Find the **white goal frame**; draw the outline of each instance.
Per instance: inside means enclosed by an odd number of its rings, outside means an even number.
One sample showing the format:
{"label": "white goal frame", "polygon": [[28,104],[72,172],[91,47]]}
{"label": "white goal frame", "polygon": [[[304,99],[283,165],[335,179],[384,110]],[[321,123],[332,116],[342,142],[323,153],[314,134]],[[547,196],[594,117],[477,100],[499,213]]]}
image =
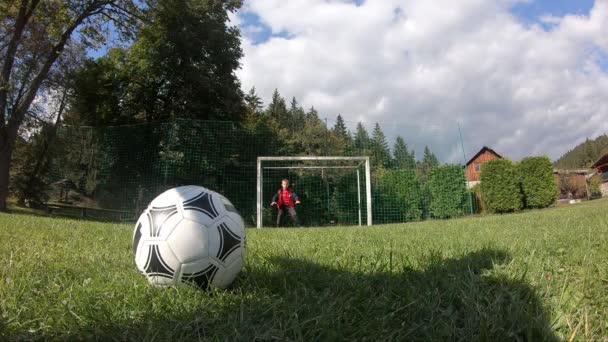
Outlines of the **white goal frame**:
{"label": "white goal frame", "polygon": [[262,228],[263,194],[263,183],[262,164],[266,161],[359,161],[360,163],[355,166],[308,166],[310,165],[301,166],[267,167],[275,169],[319,169],[323,172],[324,169],[337,169],[335,168],[345,169],[350,168],[357,169],[357,176],[358,198],[359,208],[358,212],[359,220],[359,225],[362,225],[361,210],[360,174],[358,169],[361,164],[365,163],[365,182],[367,227],[372,225],[372,211],[371,188],[371,175],[370,158],[367,156],[356,156],[352,157],[336,156],[333,157],[329,156],[322,157],[314,156],[275,156],[273,157],[263,156],[257,158],[257,210],[256,214],[257,218],[256,228]]}

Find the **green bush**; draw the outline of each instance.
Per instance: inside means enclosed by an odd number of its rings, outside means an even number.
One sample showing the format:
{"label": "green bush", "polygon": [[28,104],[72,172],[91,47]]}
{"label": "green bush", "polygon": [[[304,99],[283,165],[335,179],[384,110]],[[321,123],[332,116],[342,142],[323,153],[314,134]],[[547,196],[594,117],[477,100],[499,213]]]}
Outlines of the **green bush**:
{"label": "green bush", "polygon": [[485,203],[490,211],[498,213],[510,212],[520,210],[523,208],[522,198],[518,174],[516,166],[509,160],[502,159],[485,162],[481,168],[481,187]]}
{"label": "green bush", "polygon": [[383,170],[377,174],[377,183],[374,192],[374,198],[373,215],[375,223],[383,223],[413,221],[420,220],[422,217],[420,184],[414,170],[398,169],[400,170]]}
{"label": "green bush", "polygon": [[455,165],[446,165],[433,168],[429,176],[428,184],[431,197],[429,210],[432,217],[439,218],[448,218],[456,216],[463,215],[465,202],[467,194],[466,190],[464,174],[462,167]]}
{"label": "green bush", "polygon": [[517,167],[520,178],[523,197],[524,207],[529,208],[544,208],[553,204],[556,198],[557,191],[557,187],[553,173],[553,167],[549,157],[528,157],[521,160]]}
{"label": "green bush", "polygon": [[588,185],[591,198],[597,198],[602,197],[601,191],[600,186],[601,188],[602,181],[601,176],[598,174],[594,174],[589,180]]}
{"label": "green bush", "polygon": [[487,212],[487,206],[483,198],[481,187],[481,184],[478,183],[470,189],[473,205],[473,213],[477,214],[481,214]]}

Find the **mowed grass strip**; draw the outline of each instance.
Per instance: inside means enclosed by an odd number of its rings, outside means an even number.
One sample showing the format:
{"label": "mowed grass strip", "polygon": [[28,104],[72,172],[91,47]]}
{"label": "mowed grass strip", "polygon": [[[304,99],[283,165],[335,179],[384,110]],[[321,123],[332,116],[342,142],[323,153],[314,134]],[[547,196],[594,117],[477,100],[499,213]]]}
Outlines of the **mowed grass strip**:
{"label": "mowed grass strip", "polygon": [[132,226],[0,213],[0,340],[56,339],[61,340],[329,340],[608,340],[608,200],[599,200],[573,206],[507,215],[358,228],[248,230],[246,266],[232,289],[208,293],[187,287],[163,289],[151,287],[135,269],[131,247]]}

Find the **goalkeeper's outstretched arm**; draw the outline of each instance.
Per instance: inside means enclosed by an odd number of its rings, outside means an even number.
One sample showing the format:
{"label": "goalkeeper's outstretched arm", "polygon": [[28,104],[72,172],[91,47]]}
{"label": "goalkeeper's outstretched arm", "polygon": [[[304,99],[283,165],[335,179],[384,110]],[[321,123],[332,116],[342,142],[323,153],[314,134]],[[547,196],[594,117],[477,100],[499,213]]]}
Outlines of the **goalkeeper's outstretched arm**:
{"label": "goalkeeper's outstretched arm", "polygon": [[272,198],[270,205],[271,206],[275,205],[277,204],[278,196],[279,196],[278,191],[277,194],[276,192]]}
{"label": "goalkeeper's outstretched arm", "polygon": [[292,191],[291,194],[293,200],[295,204],[300,204],[300,201],[298,196],[295,191]]}

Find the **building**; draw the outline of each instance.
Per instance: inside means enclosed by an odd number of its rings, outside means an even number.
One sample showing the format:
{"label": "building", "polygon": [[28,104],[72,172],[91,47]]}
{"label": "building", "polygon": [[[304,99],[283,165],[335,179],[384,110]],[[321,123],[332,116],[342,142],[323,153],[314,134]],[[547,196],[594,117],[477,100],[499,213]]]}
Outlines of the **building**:
{"label": "building", "polygon": [[597,160],[592,166],[596,171],[596,173],[600,178],[603,183],[599,186],[603,197],[608,196],[608,153],[606,153]]}
{"label": "building", "polygon": [[558,199],[582,199],[590,197],[589,189],[587,183],[589,178],[593,175],[593,171],[590,169],[554,169],[554,173],[557,190]]}
{"label": "building", "polygon": [[481,171],[481,165],[486,162],[498,159],[502,159],[503,157],[490,148],[485,146],[483,146],[466,164],[465,168],[465,172],[467,180],[468,187],[470,188],[474,186],[479,183],[480,179]]}

